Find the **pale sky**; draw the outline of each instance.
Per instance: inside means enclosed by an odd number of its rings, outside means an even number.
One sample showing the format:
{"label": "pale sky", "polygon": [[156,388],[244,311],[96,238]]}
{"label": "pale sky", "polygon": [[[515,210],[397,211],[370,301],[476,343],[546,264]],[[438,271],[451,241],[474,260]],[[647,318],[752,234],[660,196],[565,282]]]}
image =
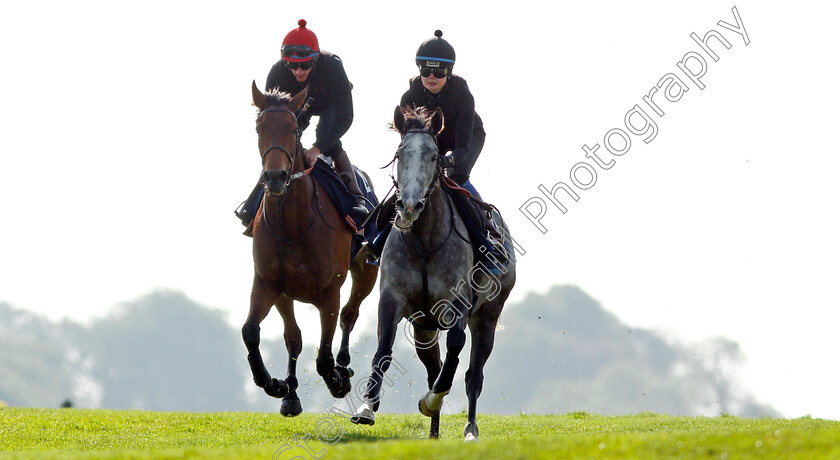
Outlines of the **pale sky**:
{"label": "pale sky", "polygon": [[[0,207],[3,211],[0,244],[0,300],[59,319],[89,320],[157,288],[180,290],[200,303],[227,311],[232,324],[240,325],[247,312],[252,272],[250,243],[232,212],[252,188],[260,171],[250,94],[251,80],[263,87],[268,69],[279,57],[281,38],[304,17],[324,48],[341,56],[354,87],[355,120],[343,143],[352,161],[371,174],[381,196],[391,185],[385,165],[398,144],[398,136],[384,128],[415,70],[413,57],[418,45],[439,28],[458,53],[455,73],[467,78],[489,135],[472,179],[479,192],[501,209],[526,254],[521,256],[512,302],[556,284],[576,283],[629,325],[656,329],[687,342],[721,335],[740,343],[747,359],[742,381],[756,397],[790,417],[811,416],[840,420],[839,374],[836,363],[840,296],[832,280],[838,273],[840,223],[836,212],[838,153],[836,137],[838,95],[835,24],[840,7],[814,1],[775,6],[760,1],[715,2],[591,2],[547,8],[545,2],[517,2],[508,8],[454,1],[432,12],[391,3],[311,2],[296,9],[283,2],[103,2],[7,2],[0,9],[3,72],[0,76]],[[572,181],[592,182],[580,162],[587,162],[598,178],[588,189],[576,188],[580,201],[565,200],[564,215],[538,189]],[[674,103],[653,95],[664,114],[659,115],[642,99],[668,74],[677,75],[689,88]],[[638,104],[657,126],[648,144],[625,125],[625,115]],[[677,65],[694,52],[707,63],[701,90]],[[543,234],[518,208],[537,196],[546,203]],[[605,135],[621,128],[632,142],[623,156],[606,151]],[[732,48],[710,40],[716,63],[689,36],[717,30]],[[358,334],[373,334],[377,294],[366,300]],[[581,148],[599,144],[598,156],[612,167],[603,170]],[[732,7],[736,5],[747,37],[717,24],[736,24]],[[265,322],[266,334],[279,333],[280,318]],[[615,151],[623,145],[619,134],[608,136]],[[698,72],[698,61],[688,59],[687,71]]]}

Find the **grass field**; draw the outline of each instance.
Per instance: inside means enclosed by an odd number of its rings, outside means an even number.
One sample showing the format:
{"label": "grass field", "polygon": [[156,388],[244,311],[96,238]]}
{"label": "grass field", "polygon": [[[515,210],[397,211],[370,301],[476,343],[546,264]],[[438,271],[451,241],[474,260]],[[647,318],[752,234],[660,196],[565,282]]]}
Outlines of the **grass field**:
{"label": "grass field", "polygon": [[420,415],[379,415],[373,427],[355,426],[341,416],[333,414],[304,414],[291,420],[274,413],[185,413],[61,409],[51,410],[0,408],[0,458],[124,459],[155,458],[295,459],[468,459],[647,458],[786,459],[790,458],[825,459],[840,458],[840,422],[811,419],[747,419],[725,416],[712,418],[663,416],[650,414],[610,417],[581,413],[547,416],[524,415],[512,416],[479,415],[480,443],[463,443],[462,434],[466,416],[462,414],[441,416],[441,440],[427,440],[428,419]]}

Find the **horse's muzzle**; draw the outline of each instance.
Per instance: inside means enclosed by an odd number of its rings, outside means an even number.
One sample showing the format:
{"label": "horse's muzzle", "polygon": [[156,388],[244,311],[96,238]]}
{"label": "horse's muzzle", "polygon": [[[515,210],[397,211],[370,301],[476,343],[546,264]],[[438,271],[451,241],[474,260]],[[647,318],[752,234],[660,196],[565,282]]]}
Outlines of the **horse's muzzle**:
{"label": "horse's muzzle", "polygon": [[408,222],[412,222],[418,219],[420,214],[425,206],[424,200],[403,199],[401,198],[396,201],[396,207],[402,219]]}
{"label": "horse's muzzle", "polygon": [[262,181],[266,188],[268,194],[275,197],[283,195],[286,191],[288,184],[288,179],[289,175],[287,171],[283,170],[278,171],[276,170],[265,170],[262,175]]}

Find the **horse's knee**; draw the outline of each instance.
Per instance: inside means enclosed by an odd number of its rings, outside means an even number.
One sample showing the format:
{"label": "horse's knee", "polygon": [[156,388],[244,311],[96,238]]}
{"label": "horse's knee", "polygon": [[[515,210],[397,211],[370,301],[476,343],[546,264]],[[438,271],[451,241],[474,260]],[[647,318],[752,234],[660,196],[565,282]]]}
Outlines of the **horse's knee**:
{"label": "horse's knee", "polygon": [[286,348],[291,358],[297,358],[300,354],[302,350],[302,344],[299,334],[291,337],[289,336],[284,336]]}
{"label": "horse's knee", "polygon": [[468,394],[472,391],[476,391],[476,395],[480,393],[483,387],[484,376],[482,371],[475,371],[471,369],[466,372],[465,378],[466,388]]}
{"label": "horse's knee", "polygon": [[466,340],[466,335],[463,329],[461,329],[456,326],[447,331],[447,340],[446,344],[448,352],[459,352],[465,346]]}
{"label": "horse's knee", "polygon": [[343,307],[341,314],[340,322],[342,329],[351,332],[359,316],[358,306],[357,308],[353,308]]}
{"label": "horse's knee", "polygon": [[249,349],[253,347],[258,347],[260,342],[260,326],[251,322],[246,322],[242,328],[242,337],[245,344]]}
{"label": "horse's knee", "polygon": [[[372,363],[372,373],[379,375],[380,378],[384,377],[385,372],[390,368],[391,363],[393,359],[390,354],[381,357],[377,356],[374,359]],[[404,369],[402,373],[405,373]]]}

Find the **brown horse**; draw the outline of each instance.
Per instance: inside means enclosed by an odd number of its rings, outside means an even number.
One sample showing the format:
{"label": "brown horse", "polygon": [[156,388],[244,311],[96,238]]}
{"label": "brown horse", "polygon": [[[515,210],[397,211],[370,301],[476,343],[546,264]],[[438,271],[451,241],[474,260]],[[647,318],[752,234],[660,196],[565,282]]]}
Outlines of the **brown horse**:
{"label": "brown horse", "polygon": [[[353,232],[323,189],[309,174],[305,167],[297,116],[307,97],[308,87],[293,97],[284,93],[263,93],[252,83],[253,104],[259,109],[256,126],[263,167],[262,178],[266,193],[254,221],[253,236],[254,277],[248,317],[242,329],[242,333],[254,382],[271,396],[282,399],[281,414],[294,417],[303,411],[297,393],[296,363],[302,347],[301,333],[294,316],[293,301],[313,304],[320,312],[321,337],[316,360],[317,372],[324,380],[333,396],[340,399],[351,389],[350,376],[349,335],[359,315],[359,306],[372,290],[378,274],[377,267],[364,263],[364,257],[358,257],[351,267],[350,252]],[[259,350],[261,321],[266,317],[273,304],[284,320],[284,337],[288,355],[288,374],[285,380],[272,378],[265,366]],[[339,315],[340,291],[349,267],[353,283],[350,299],[340,312],[342,338],[336,364],[332,354],[332,344]]]}

